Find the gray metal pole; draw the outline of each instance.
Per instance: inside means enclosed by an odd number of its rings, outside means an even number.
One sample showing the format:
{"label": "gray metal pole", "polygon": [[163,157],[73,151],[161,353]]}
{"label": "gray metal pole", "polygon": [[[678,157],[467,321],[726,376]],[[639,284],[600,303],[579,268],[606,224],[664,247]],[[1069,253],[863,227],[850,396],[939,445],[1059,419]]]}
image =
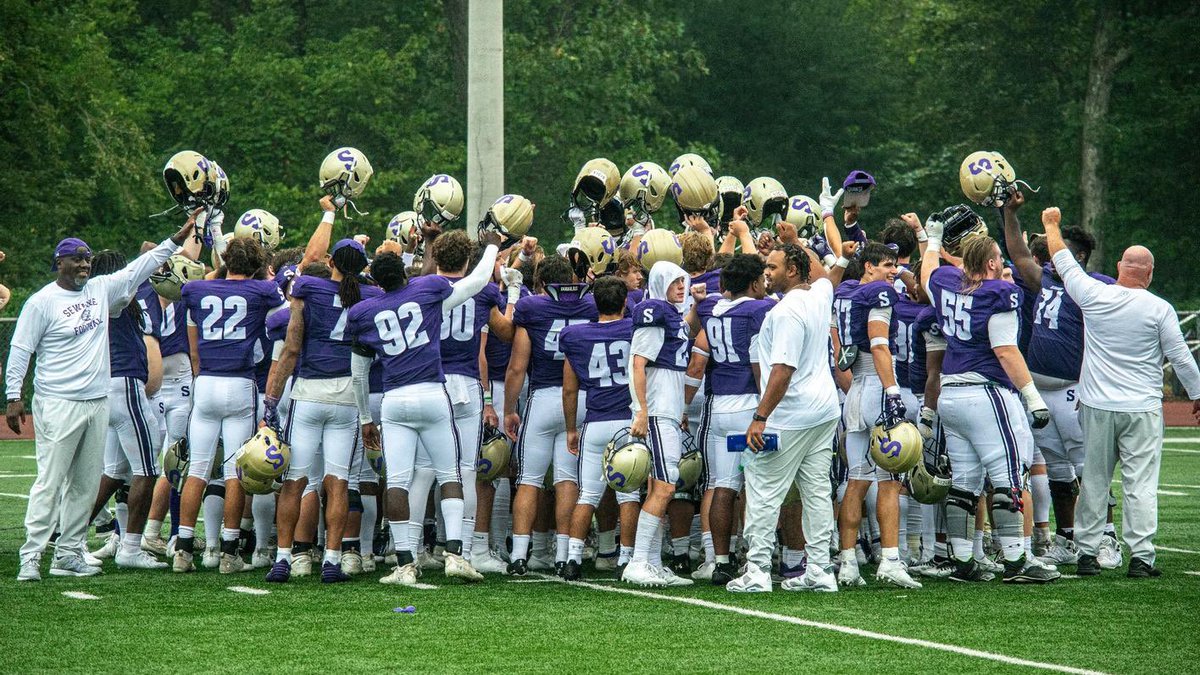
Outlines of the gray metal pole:
{"label": "gray metal pole", "polygon": [[472,239],[477,239],[477,225],[492,203],[504,193],[503,32],[503,0],[468,0],[467,176],[467,229]]}

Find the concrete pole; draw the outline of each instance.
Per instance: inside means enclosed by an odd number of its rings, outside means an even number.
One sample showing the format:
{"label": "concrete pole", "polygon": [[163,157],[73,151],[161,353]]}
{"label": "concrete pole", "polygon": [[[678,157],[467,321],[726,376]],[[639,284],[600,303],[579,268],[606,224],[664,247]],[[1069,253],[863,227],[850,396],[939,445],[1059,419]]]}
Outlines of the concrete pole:
{"label": "concrete pole", "polygon": [[504,193],[503,20],[503,0],[468,0],[468,16],[467,159],[467,230],[472,239],[477,239],[477,225],[492,203]]}

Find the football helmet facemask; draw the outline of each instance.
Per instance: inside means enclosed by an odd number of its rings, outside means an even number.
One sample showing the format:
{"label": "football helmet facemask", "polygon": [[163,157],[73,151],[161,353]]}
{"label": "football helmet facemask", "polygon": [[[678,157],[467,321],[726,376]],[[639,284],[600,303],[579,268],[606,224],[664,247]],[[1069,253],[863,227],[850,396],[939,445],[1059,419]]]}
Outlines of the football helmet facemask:
{"label": "football helmet facemask", "polygon": [[650,474],[651,464],[651,453],[649,447],[643,442],[631,436],[627,427],[613,435],[606,447],[603,464],[605,480],[614,491],[625,493],[635,492],[644,486]]}
{"label": "football helmet facemask", "polygon": [[203,280],[205,273],[204,265],[178,253],[169,257],[162,267],[151,275],[149,279],[151,285],[157,294],[173,302],[180,299],[182,286],[190,281]]}
{"label": "football helmet facemask", "polygon": [[746,186],[743,192],[743,204],[746,208],[749,223],[752,228],[766,228],[771,227],[779,220],[785,218],[789,206],[786,192],[780,182],[770,177],[761,177],[753,180]]}
{"label": "football helmet facemask", "polygon": [[188,442],[186,436],[169,445],[163,456],[163,474],[177,492],[181,492],[188,476],[188,471],[190,467],[190,456]]}
{"label": "football helmet facemask", "polygon": [[227,203],[229,196],[229,180],[227,175],[223,169],[214,161],[210,161],[209,178],[214,184],[214,193],[211,204],[217,208],[221,208]]}
{"label": "football helmet facemask", "polygon": [[452,176],[445,174],[435,174],[428,179],[414,195],[413,209],[425,222],[431,222],[443,227],[459,218],[464,206],[465,194],[459,182]]}
{"label": "football helmet facemask", "polygon": [[960,204],[945,208],[939,215],[944,225],[942,241],[944,249],[951,255],[960,256],[963,242],[969,237],[977,235],[987,235],[987,227],[981,217],[965,204]]}
{"label": "football helmet facemask", "polygon": [[492,481],[506,474],[511,455],[511,445],[507,437],[499,429],[489,426],[485,426],[479,456],[476,462],[476,477],[481,480]]}
{"label": "football helmet facemask", "polygon": [[887,429],[879,423],[872,428],[869,450],[871,459],[878,467],[895,474],[903,474],[908,472],[921,460],[923,449],[923,439],[915,424],[905,421]]}
{"label": "football helmet facemask", "polygon": [[234,238],[251,238],[256,240],[267,250],[274,250],[281,241],[283,234],[283,229],[277,217],[263,209],[252,209],[242,214],[234,228]]}
{"label": "football helmet facemask", "polygon": [[950,463],[944,448],[944,443],[939,432],[925,442],[921,460],[910,471],[907,478],[909,493],[915,500],[923,504],[936,504],[943,500],[948,494],[952,483]]}
{"label": "football helmet facemask", "polygon": [[695,487],[703,471],[703,460],[700,450],[696,447],[693,435],[687,431],[683,431],[682,452],[679,464],[679,474],[676,486],[676,492],[689,492]]}
{"label": "football helmet facemask", "polygon": [[633,166],[622,177],[619,187],[619,195],[622,203],[632,211],[634,219],[644,225],[653,213],[659,210],[664,202],[671,185],[671,176],[659,165],[652,162],[643,162]]}

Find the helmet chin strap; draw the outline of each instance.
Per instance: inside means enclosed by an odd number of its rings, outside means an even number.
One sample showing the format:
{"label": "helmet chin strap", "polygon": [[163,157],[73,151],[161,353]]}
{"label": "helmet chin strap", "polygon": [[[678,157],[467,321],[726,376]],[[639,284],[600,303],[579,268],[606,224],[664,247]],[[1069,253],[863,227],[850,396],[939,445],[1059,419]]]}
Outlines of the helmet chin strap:
{"label": "helmet chin strap", "polygon": [[149,215],[150,219],[151,218],[161,217],[169,215],[183,208],[181,204],[176,204],[161,212]]}

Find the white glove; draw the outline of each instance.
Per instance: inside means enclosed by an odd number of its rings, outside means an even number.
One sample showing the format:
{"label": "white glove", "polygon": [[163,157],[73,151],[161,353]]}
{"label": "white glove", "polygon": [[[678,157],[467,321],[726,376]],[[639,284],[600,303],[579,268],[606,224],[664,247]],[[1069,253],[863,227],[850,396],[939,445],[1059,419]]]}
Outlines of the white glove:
{"label": "white glove", "polygon": [[211,217],[207,219],[207,225],[214,234],[219,234],[225,218],[225,213],[220,209],[214,209]]}
{"label": "white glove", "polygon": [[517,269],[503,267],[501,270],[501,278],[506,287],[507,298],[508,304],[514,304],[519,300],[523,282],[523,274]]}
{"label": "white glove", "polygon": [[922,406],[919,413],[919,418],[918,429],[922,437],[927,440],[933,437],[934,428],[936,423],[936,411],[928,407]]}
{"label": "white glove", "polygon": [[822,183],[822,190],[818,201],[821,208],[821,215],[822,219],[833,215],[834,210],[837,206],[845,190],[840,188],[836,193],[831,193],[829,179],[823,176]]}
{"label": "white glove", "polygon": [[929,216],[925,223],[924,229],[928,239],[927,244],[927,249],[937,251],[941,249],[942,238],[944,226],[940,213],[934,213]]}

